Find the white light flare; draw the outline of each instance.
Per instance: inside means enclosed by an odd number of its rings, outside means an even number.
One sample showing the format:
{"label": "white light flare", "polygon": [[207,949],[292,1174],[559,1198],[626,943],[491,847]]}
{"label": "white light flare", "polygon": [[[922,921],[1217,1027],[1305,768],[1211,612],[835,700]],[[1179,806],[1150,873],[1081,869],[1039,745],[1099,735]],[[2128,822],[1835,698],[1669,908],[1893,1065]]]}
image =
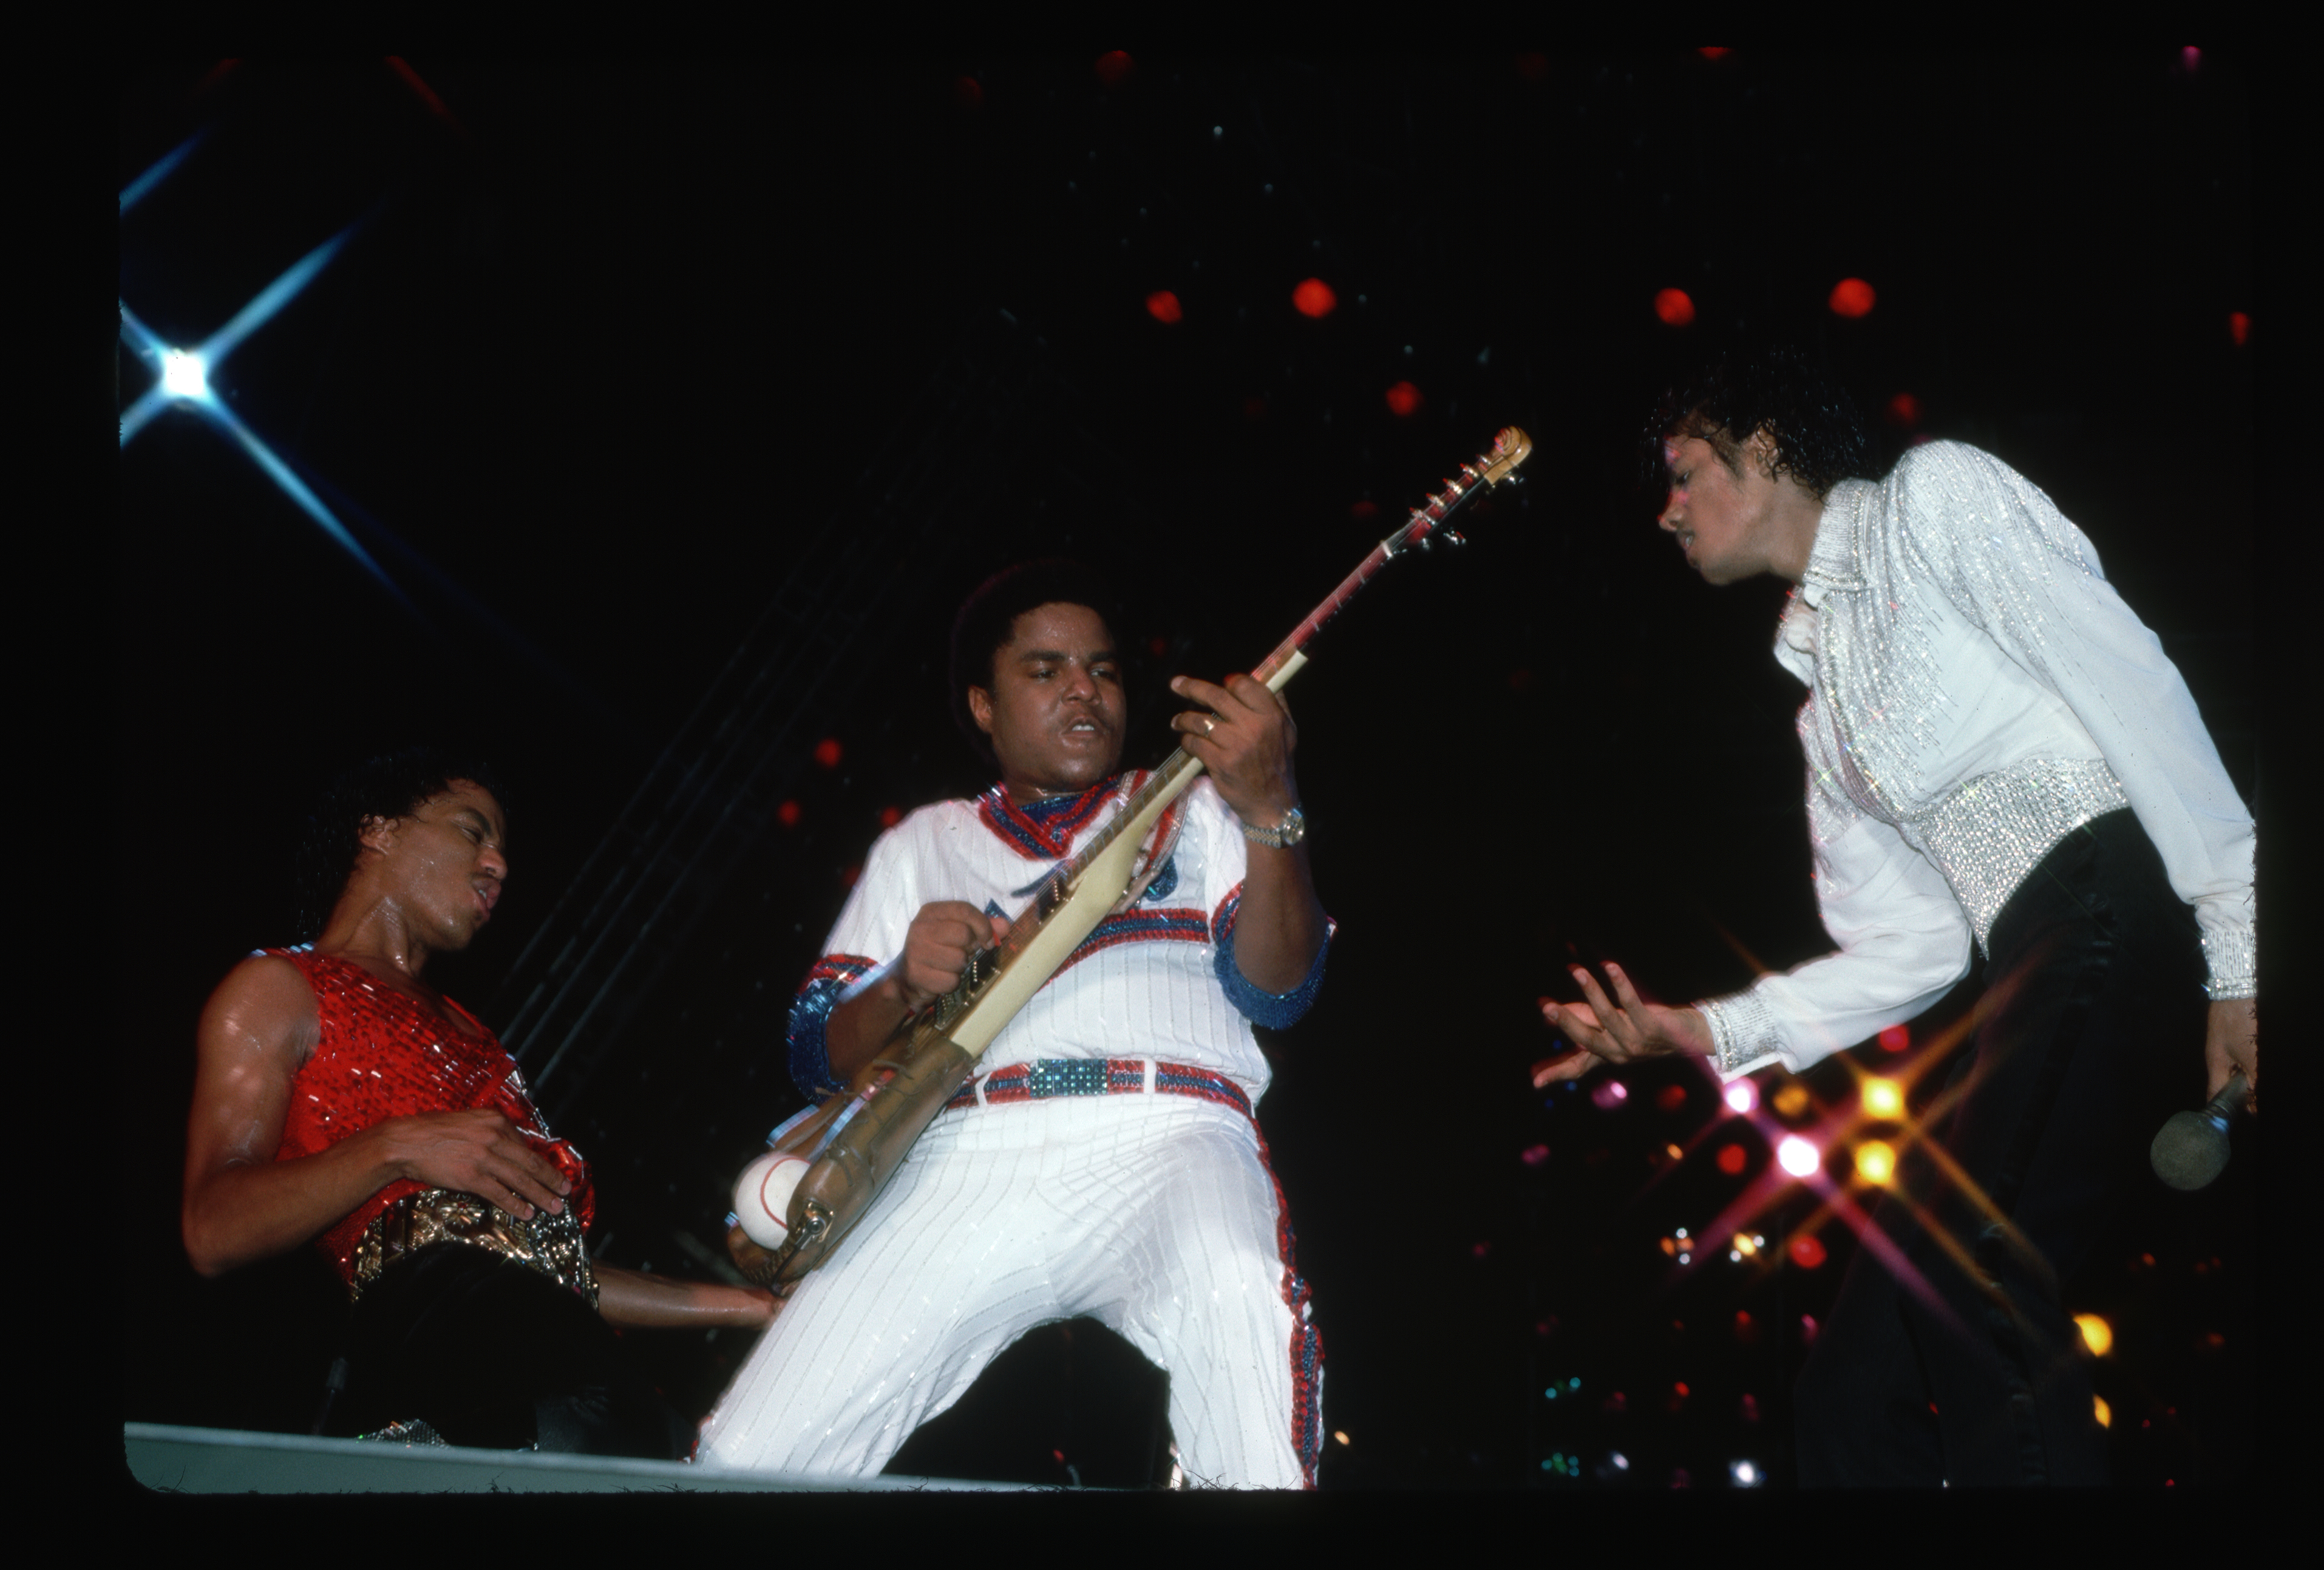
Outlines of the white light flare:
{"label": "white light flare", "polygon": [[1758,1104],[1758,1093],[1756,1085],[1750,1079],[1737,1080],[1726,1087],[1723,1096],[1726,1105],[1737,1115],[1748,1115],[1756,1110]]}
{"label": "white light flare", "polygon": [[1730,1463],[1729,1471],[1730,1479],[1733,1486],[1744,1488],[1758,1487],[1764,1481],[1764,1475],[1752,1461],[1747,1460],[1739,1460]]}
{"label": "white light flare", "polygon": [[209,392],[205,360],[196,352],[171,348],[164,351],[161,356],[161,381],[163,390],[171,398],[189,402],[207,400]]}
{"label": "white light flare", "polygon": [[1784,1170],[1797,1178],[1807,1178],[1821,1169],[1821,1154],[1812,1141],[1794,1133],[1784,1138],[1777,1146],[1776,1159]]}

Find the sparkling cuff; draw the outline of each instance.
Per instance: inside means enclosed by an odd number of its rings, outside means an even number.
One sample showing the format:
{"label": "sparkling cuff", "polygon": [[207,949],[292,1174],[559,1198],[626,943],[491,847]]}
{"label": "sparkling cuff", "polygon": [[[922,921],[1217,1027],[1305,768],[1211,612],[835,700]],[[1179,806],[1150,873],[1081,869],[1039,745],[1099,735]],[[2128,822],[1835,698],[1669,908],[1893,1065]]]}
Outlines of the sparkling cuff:
{"label": "sparkling cuff", "polygon": [[2255,928],[2251,923],[2222,928],[2204,928],[2202,937],[2209,975],[2207,993],[2213,1002],[2256,998]]}
{"label": "sparkling cuff", "polygon": [[815,965],[791,1007],[787,1035],[789,1069],[795,1085],[813,1101],[844,1088],[834,1079],[827,1048],[826,1032],[829,1015],[851,985],[877,966],[877,962],[862,956],[837,955],[825,956]]}
{"label": "sparkling cuff", "polygon": [[1783,1042],[1773,1011],[1753,989],[1719,998],[1701,1001],[1694,1005],[1706,1016],[1714,1041],[1713,1062],[1723,1076],[1736,1076],[1779,1056]]}

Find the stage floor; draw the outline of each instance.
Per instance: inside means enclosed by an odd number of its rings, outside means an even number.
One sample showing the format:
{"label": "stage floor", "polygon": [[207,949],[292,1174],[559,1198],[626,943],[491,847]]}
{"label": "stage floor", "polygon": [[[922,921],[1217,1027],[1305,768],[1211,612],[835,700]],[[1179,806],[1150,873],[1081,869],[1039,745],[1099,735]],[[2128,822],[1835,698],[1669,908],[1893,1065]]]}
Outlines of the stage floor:
{"label": "stage floor", "polygon": [[485,1492],[1040,1492],[1023,1484],[880,1476],[844,1482],[791,1474],[720,1473],[674,1463],[319,1438],[271,1433],[127,1423],[124,1432],[128,1469],[139,1482],[155,1491],[193,1493]]}

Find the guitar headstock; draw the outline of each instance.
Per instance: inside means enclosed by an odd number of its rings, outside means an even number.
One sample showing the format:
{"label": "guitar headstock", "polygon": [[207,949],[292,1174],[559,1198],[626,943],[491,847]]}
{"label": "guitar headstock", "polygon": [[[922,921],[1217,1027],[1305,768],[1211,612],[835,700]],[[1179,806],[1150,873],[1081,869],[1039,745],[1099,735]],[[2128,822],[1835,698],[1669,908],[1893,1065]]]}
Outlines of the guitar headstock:
{"label": "guitar headstock", "polygon": [[1501,429],[1490,449],[1462,466],[1462,480],[1449,481],[1420,508],[1414,509],[1404,527],[1382,545],[1391,558],[1416,545],[1426,550],[1433,536],[1441,535],[1450,545],[1464,543],[1461,534],[1443,525],[1448,515],[1476,493],[1508,482],[1532,452],[1533,444],[1526,432],[1514,426]]}
{"label": "guitar headstock", "polygon": [[1497,485],[1509,479],[1529,457],[1534,448],[1530,438],[1521,428],[1512,426],[1502,429],[1498,435],[1492,448],[1480,458],[1471,469],[1489,485]]}

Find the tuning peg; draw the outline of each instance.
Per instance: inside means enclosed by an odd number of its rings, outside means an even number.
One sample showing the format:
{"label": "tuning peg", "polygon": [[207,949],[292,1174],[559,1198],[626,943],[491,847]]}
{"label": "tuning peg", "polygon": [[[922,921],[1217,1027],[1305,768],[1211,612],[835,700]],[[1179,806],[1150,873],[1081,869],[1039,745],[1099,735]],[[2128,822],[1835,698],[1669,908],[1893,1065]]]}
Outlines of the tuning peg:
{"label": "tuning peg", "polygon": [[1465,537],[1456,530],[1448,529],[1443,531],[1447,544],[1453,546],[1459,546],[1466,543]]}

